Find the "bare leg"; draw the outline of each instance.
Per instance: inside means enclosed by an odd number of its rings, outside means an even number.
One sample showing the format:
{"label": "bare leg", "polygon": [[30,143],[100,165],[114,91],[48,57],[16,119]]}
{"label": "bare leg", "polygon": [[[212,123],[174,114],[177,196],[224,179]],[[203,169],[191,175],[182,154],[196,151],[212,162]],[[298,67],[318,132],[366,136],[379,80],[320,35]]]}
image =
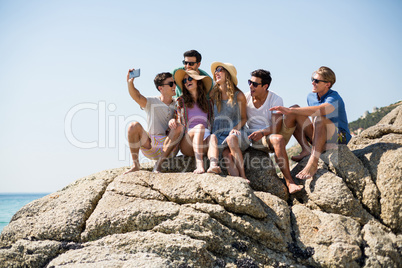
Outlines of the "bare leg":
{"label": "bare leg", "polygon": [[245,174],[244,166],[244,162],[242,153],[240,149],[239,144],[238,137],[234,135],[230,135],[227,137],[227,141],[231,155],[233,156],[234,162],[235,165],[239,173],[239,176],[247,180],[248,181]]}
{"label": "bare leg", "polygon": [[218,164],[219,152],[217,145],[218,142],[217,139],[216,135],[212,134],[210,135],[208,153],[208,157],[210,161],[210,166],[207,171],[209,173],[221,174],[221,169]]}
{"label": "bare leg", "polygon": [[312,142],[313,132],[313,126],[308,116],[297,116],[296,119],[296,129],[293,135],[301,146],[302,150],[300,154],[296,156],[292,156],[291,159],[294,161],[298,162],[302,160],[306,156],[310,155],[311,151],[310,145],[306,137],[308,137]]}
{"label": "bare leg", "polygon": [[140,147],[145,147],[143,148],[150,149],[151,147],[151,141],[148,135],[139,122],[134,122],[132,123],[131,123],[128,129],[128,139],[133,162],[133,166],[126,172],[124,174],[137,171],[140,169],[140,165],[138,160],[138,156]]}
{"label": "bare leg", "polygon": [[170,129],[169,135],[168,136],[165,140],[163,148],[163,152],[161,156],[156,163],[153,172],[157,173],[161,172],[163,162],[172,152],[172,151],[176,149],[176,154],[178,150],[178,148],[177,144],[180,143],[182,136],[183,138],[183,133],[184,127],[180,124],[178,124],[176,129]]}
{"label": "bare leg", "polygon": [[335,127],[333,123],[328,119],[320,116],[315,118],[314,123],[314,130],[312,151],[311,155],[307,164],[304,169],[295,176],[300,179],[307,179],[313,177],[316,172],[318,168],[318,163],[320,156],[323,151],[325,147],[326,141],[333,135],[335,131]]}
{"label": "bare leg", "polygon": [[286,145],[282,135],[271,135],[269,139],[270,143],[274,150],[275,154],[275,159],[285,179],[290,194],[296,193],[296,192],[300,191],[303,187],[298,185],[294,182],[290,172],[288,156],[286,152]]}
{"label": "bare leg", "polygon": [[233,157],[228,147],[223,150],[223,157],[225,161],[227,172],[228,170],[229,175],[234,176],[239,176],[239,172],[234,162]]}
{"label": "bare leg", "polygon": [[203,158],[204,151],[206,151],[208,146],[204,143],[203,139],[205,131],[205,127],[200,124],[191,129],[183,138],[180,144],[180,148],[183,154],[189,156],[195,156],[196,164],[196,168],[193,172],[197,174],[205,173]]}

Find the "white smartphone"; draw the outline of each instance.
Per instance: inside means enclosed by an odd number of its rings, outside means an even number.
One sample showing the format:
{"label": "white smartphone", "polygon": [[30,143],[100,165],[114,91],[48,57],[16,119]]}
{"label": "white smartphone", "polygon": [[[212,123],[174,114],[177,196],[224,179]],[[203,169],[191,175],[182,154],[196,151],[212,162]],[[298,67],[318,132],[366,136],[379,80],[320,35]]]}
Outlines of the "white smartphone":
{"label": "white smartphone", "polygon": [[134,70],[129,72],[129,78],[135,78],[140,76],[140,69],[134,69]]}

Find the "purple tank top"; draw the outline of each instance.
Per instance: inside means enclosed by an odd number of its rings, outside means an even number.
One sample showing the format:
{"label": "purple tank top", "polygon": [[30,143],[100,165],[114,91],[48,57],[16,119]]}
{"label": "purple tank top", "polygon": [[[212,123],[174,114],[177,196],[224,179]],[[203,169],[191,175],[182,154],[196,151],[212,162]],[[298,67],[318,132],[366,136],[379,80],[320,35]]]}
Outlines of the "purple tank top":
{"label": "purple tank top", "polygon": [[207,114],[208,113],[203,112],[196,103],[195,103],[193,107],[191,108],[187,108],[188,116],[188,125],[190,129],[194,127],[199,124],[205,125],[204,126],[206,129],[208,126],[207,121],[208,123]]}

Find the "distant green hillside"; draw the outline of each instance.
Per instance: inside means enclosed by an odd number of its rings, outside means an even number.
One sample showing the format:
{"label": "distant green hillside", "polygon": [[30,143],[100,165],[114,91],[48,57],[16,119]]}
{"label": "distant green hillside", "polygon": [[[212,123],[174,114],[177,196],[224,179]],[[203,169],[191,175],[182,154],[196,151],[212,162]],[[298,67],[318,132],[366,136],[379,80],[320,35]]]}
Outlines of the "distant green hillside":
{"label": "distant green hillside", "polygon": [[387,114],[397,106],[402,104],[402,101],[399,101],[399,102],[392,104],[388,106],[379,108],[376,112],[372,113],[370,113],[364,118],[360,118],[355,121],[349,123],[349,128],[351,132],[356,132],[360,128],[366,129],[376,124]]}

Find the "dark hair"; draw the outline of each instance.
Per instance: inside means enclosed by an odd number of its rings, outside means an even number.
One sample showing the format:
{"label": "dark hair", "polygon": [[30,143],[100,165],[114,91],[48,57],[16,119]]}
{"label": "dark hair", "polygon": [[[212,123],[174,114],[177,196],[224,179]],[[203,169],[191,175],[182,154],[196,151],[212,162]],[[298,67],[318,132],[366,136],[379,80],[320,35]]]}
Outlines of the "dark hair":
{"label": "dark hair", "polygon": [[251,76],[253,76],[261,79],[262,86],[263,85],[267,84],[269,89],[269,85],[270,86],[272,80],[270,72],[266,70],[261,69],[257,69],[251,73]]}
{"label": "dark hair", "polygon": [[[206,91],[205,86],[202,80],[194,80],[197,81],[197,98],[196,102],[201,110],[206,113],[208,112],[208,104],[206,96]],[[191,94],[188,90],[184,84],[183,85],[183,93],[182,97],[186,106],[186,107],[190,108],[194,107],[194,103],[195,103]]]}
{"label": "dark hair", "polygon": [[159,91],[158,86],[162,86],[162,85],[167,78],[173,77],[171,73],[169,72],[165,72],[157,74],[154,80],[155,86]]}
{"label": "dark hair", "polygon": [[186,51],[183,55],[185,57],[196,57],[196,62],[200,63],[202,58],[201,55],[198,51],[194,50],[188,50],[190,51]]}

